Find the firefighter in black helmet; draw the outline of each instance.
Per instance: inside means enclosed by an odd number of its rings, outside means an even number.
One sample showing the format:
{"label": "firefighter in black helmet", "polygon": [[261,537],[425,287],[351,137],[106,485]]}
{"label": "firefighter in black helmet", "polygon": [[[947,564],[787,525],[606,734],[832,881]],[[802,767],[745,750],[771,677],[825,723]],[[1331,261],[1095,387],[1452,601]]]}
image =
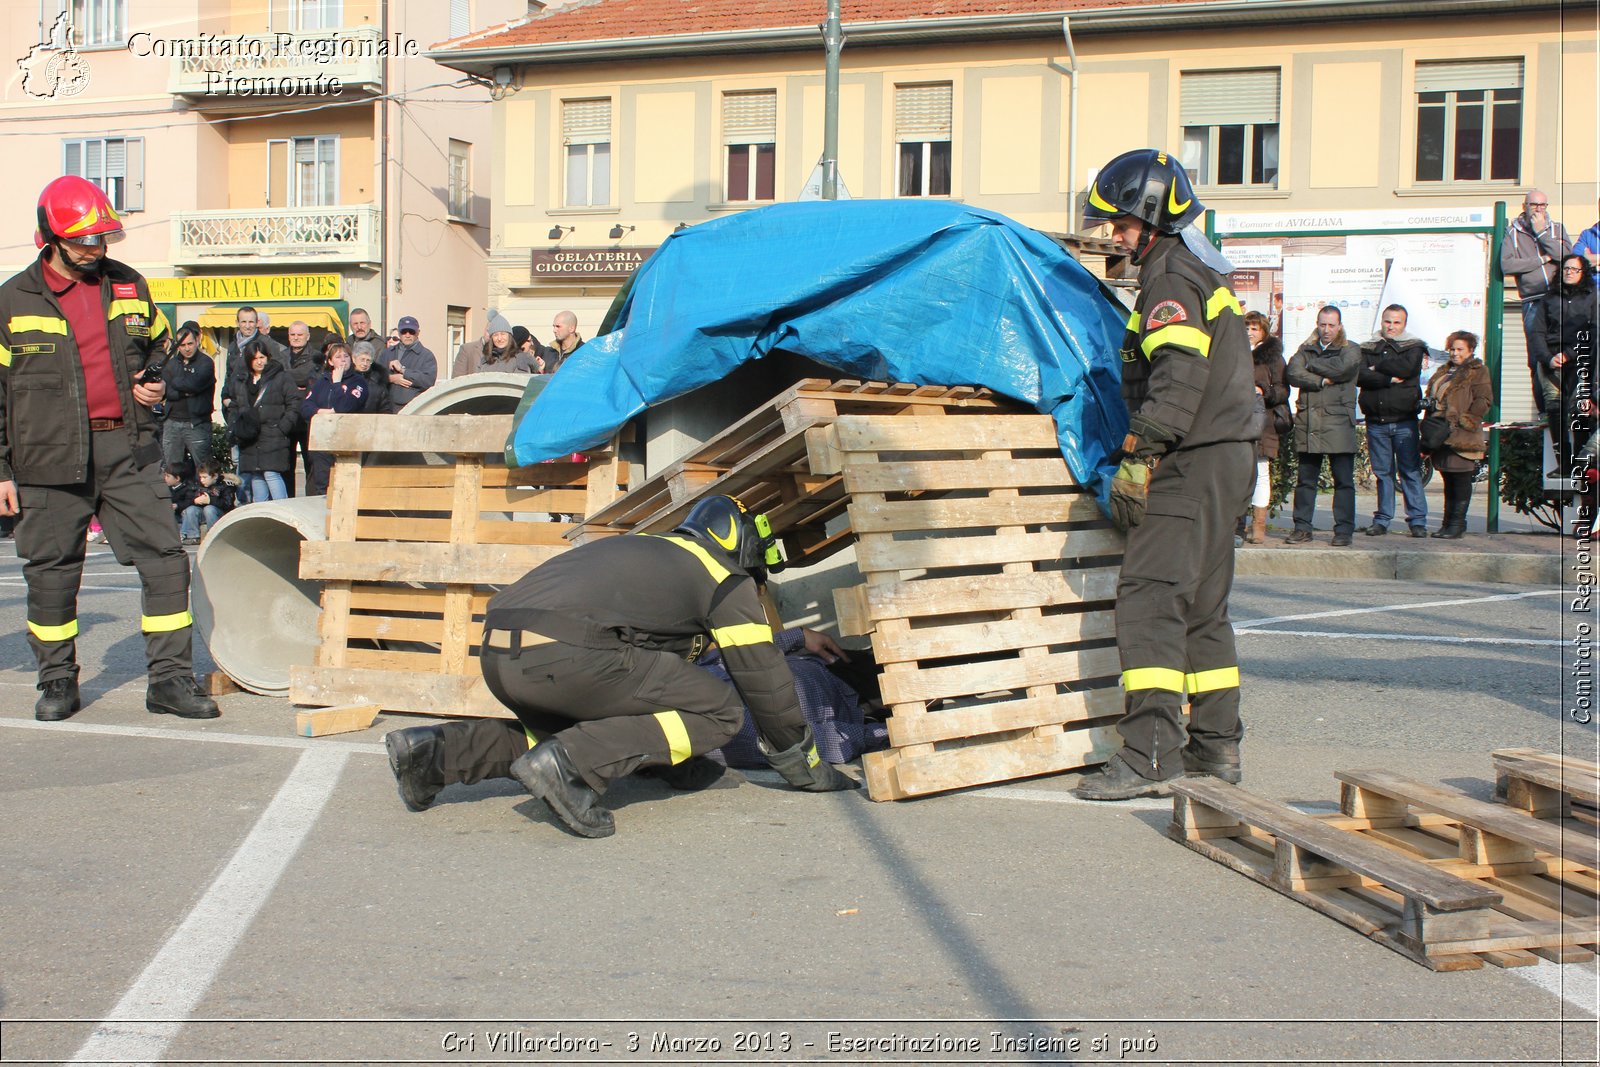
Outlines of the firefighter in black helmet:
{"label": "firefighter in black helmet", "polygon": [[[642,769],[681,789],[706,788],[724,772],[722,766],[704,756],[736,735],[748,705],[772,766],[794,787],[811,791],[853,789],[857,784],[820,758],[784,661],[758,599],[758,584],[783,564],[764,516],[751,516],[735,498],[719,496],[700,501],[669,535],[626,535],[592,542],[555,556],[489,600],[480,663],[488,689],[518,719],[466,721],[394,731],[384,740],[403,800],[412,811],[426,809],[445,784],[511,776],[546,803],[561,823],[585,838],[613,835],[615,820],[600,798],[612,781]],[[733,681],[732,687],[693,663],[714,641]]]}
{"label": "firefighter in black helmet", "polygon": [[[1159,150],[1143,149],[1117,156],[1100,171],[1089,192],[1086,219],[1111,222],[1114,239],[1140,268],[1140,289],[1122,347],[1123,394],[1131,420],[1109,499],[1115,523],[1129,534],[1115,607],[1125,701],[1121,750],[1075,791],[1083,799],[1116,800],[1166,794],[1168,782],[1189,772],[1240,781],[1239,671],[1227,608],[1234,567],[1232,530],[1252,485],[1253,444],[1262,428],[1241,309],[1223,276],[1229,265],[1192,224],[1204,211],[1180,163]],[[1187,732],[1181,718],[1185,698],[1191,711]]]}

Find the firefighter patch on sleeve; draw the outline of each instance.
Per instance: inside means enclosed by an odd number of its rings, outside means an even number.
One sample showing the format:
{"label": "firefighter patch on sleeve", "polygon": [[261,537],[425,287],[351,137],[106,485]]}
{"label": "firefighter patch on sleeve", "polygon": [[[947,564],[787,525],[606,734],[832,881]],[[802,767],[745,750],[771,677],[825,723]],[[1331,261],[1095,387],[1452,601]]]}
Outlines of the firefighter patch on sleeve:
{"label": "firefighter patch on sleeve", "polygon": [[1185,309],[1181,303],[1173,300],[1166,300],[1157,304],[1150,310],[1144,327],[1147,332],[1169,325],[1186,321],[1188,317]]}

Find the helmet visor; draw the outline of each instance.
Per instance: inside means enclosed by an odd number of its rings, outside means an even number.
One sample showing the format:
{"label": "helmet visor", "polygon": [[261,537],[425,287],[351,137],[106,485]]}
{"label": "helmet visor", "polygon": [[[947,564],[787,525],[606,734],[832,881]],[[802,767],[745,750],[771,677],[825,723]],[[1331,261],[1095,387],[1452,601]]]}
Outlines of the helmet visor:
{"label": "helmet visor", "polygon": [[109,232],[83,235],[74,237],[63,236],[59,238],[63,242],[84,248],[94,248],[119,242],[125,237],[124,230],[118,229]]}

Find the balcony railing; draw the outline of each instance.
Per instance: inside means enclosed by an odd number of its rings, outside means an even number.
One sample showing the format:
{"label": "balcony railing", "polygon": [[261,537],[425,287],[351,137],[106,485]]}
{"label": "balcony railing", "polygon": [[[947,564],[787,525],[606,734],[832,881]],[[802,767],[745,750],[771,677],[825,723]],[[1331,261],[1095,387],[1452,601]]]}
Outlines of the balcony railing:
{"label": "balcony railing", "polygon": [[337,95],[347,89],[379,91],[382,85],[385,41],[375,27],[280,33],[207,39],[195,43],[194,53],[172,57],[168,91],[189,98],[287,97],[313,98]]}
{"label": "balcony railing", "polygon": [[177,212],[172,215],[173,262],[179,264],[246,264],[263,262],[379,263],[380,259],[380,217],[375,204],[304,208]]}

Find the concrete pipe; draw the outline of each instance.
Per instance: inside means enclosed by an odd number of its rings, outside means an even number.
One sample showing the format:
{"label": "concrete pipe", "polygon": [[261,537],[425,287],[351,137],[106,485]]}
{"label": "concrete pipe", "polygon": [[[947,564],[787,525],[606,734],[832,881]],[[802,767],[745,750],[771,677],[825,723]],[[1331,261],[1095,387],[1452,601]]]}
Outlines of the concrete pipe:
{"label": "concrete pipe", "polygon": [[408,403],[398,414],[404,415],[513,414],[531,382],[537,390],[542,388],[548,376],[501,372],[479,372],[446,381],[427,390]]}
{"label": "concrete pipe", "polygon": [[291,665],[312,665],[318,645],[321,583],[298,578],[301,542],[326,540],[327,498],[318,496],[250,503],[227,514],[208,533],[197,552],[192,598],[195,625],[217,666],[247,690],[264,695],[287,696]]}

